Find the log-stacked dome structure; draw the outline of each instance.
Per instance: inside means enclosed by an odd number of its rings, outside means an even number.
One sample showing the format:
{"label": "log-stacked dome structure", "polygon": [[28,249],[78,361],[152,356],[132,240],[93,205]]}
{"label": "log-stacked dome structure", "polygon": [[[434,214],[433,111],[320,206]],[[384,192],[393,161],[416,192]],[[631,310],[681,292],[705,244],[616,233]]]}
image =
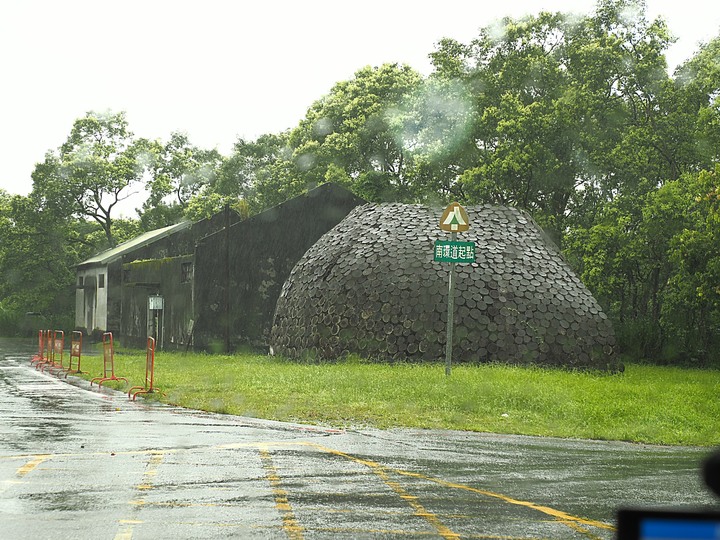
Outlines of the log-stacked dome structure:
{"label": "log-stacked dome structure", "polygon": [[[438,228],[442,209],[400,204],[365,204],[354,209],[349,215],[308,250],[294,268],[283,287],[276,308],[271,337],[273,351],[292,358],[334,359],[351,352],[380,361],[443,361],[445,352],[449,263],[434,262],[434,240],[450,238]],[[456,264],[453,363],[503,362],[613,371],[620,368],[614,350],[615,338],[611,324],[593,296],[568,266],[555,246],[526,213],[513,208],[484,205],[466,208],[472,227],[457,239],[476,242],[475,263]]]}

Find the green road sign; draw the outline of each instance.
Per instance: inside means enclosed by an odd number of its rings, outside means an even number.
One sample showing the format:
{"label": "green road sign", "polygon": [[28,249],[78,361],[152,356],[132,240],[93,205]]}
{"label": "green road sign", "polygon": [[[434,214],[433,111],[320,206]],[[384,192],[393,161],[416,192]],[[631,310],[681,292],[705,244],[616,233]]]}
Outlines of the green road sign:
{"label": "green road sign", "polygon": [[475,262],[475,246],[474,242],[449,241],[441,240],[436,240],[434,248],[434,261],[438,262],[461,263],[470,263]]}

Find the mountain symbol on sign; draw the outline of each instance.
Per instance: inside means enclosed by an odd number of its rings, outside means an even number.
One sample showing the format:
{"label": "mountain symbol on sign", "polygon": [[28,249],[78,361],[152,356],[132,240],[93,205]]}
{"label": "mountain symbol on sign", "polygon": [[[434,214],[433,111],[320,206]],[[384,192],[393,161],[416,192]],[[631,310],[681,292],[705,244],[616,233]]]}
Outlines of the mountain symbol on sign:
{"label": "mountain symbol on sign", "polygon": [[457,203],[453,203],[447,207],[440,221],[440,228],[445,231],[450,232],[460,232],[467,231],[469,228],[468,217],[463,207]]}

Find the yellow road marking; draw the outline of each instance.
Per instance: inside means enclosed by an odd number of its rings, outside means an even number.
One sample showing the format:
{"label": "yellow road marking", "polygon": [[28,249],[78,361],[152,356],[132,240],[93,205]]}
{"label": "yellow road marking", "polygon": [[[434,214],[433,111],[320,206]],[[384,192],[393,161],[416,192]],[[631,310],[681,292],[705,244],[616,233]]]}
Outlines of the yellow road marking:
{"label": "yellow road marking", "polygon": [[444,539],[457,539],[461,536],[454,532],[444,525],[438,517],[433,513],[427,510],[418,500],[418,498],[410,494],[398,483],[391,480],[387,472],[393,470],[373,461],[367,460],[313,443],[306,442],[301,444],[317,448],[325,452],[345,458],[368,467],[389,487],[404,500],[408,503],[411,508],[415,511],[415,515],[424,518]]}
{"label": "yellow road marking", "polygon": [[[425,531],[414,531],[397,529],[364,528],[342,527],[308,527],[303,530],[308,532],[321,533],[332,533],[336,535],[341,535],[364,538],[369,535],[398,537],[407,536],[415,538],[422,537],[437,538],[437,532],[429,530]],[[490,535],[474,533],[463,534],[462,538],[482,540],[532,540],[527,536],[520,537],[504,535]],[[253,529],[272,530],[273,528],[269,526],[252,526]],[[231,524],[226,524],[223,526],[233,527],[237,525]],[[219,523],[214,525],[221,526]]]}
{"label": "yellow road marking", "polygon": [[[149,451],[151,457],[143,474],[145,482],[135,486],[140,496],[128,503],[136,508],[142,508],[145,504],[145,492],[154,488],[152,481],[153,477],[157,476],[157,469],[164,459],[165,451]],[[135,525],[144,523],[142,520],[127,518],[129,519],[122,519],[118,521],[119,525],[127,525],[118,530],[114,540],[132,540]]]}
{"label": "yellow road marking", "polygon": [[398,483],[390,480],[385,467],[374,462],[365,461],[364,464],[371,467],[374,473],[382,479],[384,483],[408,503],[411,508],[415,511],[415,515],[424,518],[444,539],[459,539],[460,535],[454,532],[444,525],[436,515],[429,511],[419,502],[417,497],[411,495]]}
{"label": "yellow road marking", "polygon": [[[589,531],[582,530],[578,525],[584,525],[614,531],[615,527],[606,523],[576,516],[545,506],[512,498],[505,495],[464,485],[421,474],[383,466],[375,464],[385,470],[401,475],[418,478],[451,488],[474,492],[489,497],[496,498],[510,504],[526,507],[546,514],[551,516],[564,525],[589,535]],[[303,442],[298,444],[317,448],[325,452],[343,457],[372,467],[373,462],[366,460],[311,442]]]}
{"label": "yellow road marking", "polygon": [[30,461],[16,471],[16,476],[22,477],[26,475],[32,471],[41,464],[52,457],[51,455],[37,455]]}
{"label": "yellow road marking", "polygon": [[118,531],[119,532],[115,535],[114,540],[132,540],[133,532],[133,528],[131,525],[130,527],[126,527]]}
{"label": "yellow road marking", "polygon": [[303,529],[299,524],[287,497],[287,491],[282,487],[279,475],[277,469],[272,460],[269,450],[265,447],[261,447],[259,450],[262,465],[266,472],[266,477],[271,485],[276,507],[281,514],[283,525],[283,529],[290,538],[294,540],[301,540],[304,538],[303,533]]}
{"label": "yellow road marking", "polygon": [[476,488],[462,484],[459,484],[413,472],[398,470],[394,470],[399,474],[407,476],[414,477],[433,482],[437,484],[456,489],[468,491],[499,499],[510,504],[527,507],[551,516],[562,522],[571,522],[594,527],[610,530],[616,530],[613,526],[602,522],[574,516],[553,508],[536,504],[528,501],[524,501],[512,498],[502,494]]}
{"label": "yellow road marking", "polygon": [[164,453],[155,451],[152,455],[151,459],[148,463],[147,468],[143,475],[145,482],[134,487],[138,490],[149,490],[153,489],[154,485],[152,483],[151,479],[157,475],[157,468],[164,459]]}

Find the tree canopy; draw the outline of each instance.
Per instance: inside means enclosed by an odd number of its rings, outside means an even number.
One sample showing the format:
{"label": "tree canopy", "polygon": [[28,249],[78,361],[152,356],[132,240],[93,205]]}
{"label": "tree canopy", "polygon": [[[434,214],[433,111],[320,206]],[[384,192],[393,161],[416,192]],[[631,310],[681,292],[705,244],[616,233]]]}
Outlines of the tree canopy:
{"label": "tree canopy", "polygon": [[133,189],[141,183],[151,161],[149,141],[135,138],[130,130],[124,113],[89,113],[74,122],[68,140],[56,150],[47,152],[44,163],[39,164],[33,173],[33,193],[42,199],[44,206],[78,217],[88,218],[100,225],[104,231],[108,244],[112,246],[116,243],[113,234],[113,210],[119,203],[133,194]]}

